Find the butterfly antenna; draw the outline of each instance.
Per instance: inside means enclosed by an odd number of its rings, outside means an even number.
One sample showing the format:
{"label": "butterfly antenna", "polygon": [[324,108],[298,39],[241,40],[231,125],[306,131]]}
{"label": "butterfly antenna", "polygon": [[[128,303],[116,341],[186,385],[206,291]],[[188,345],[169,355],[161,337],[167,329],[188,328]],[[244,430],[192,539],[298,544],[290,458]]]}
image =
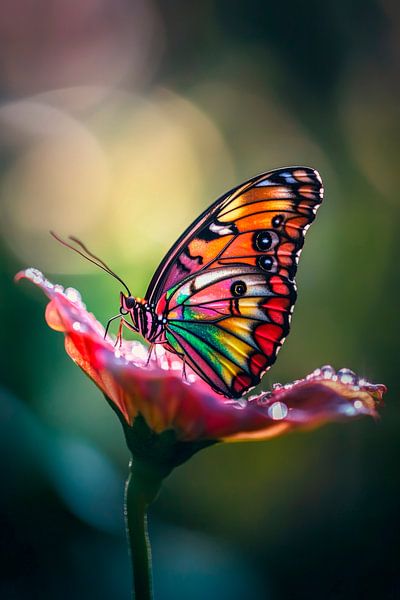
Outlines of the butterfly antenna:
{"label": "butterfly antenna", "polygon": [[84,251],[89,256],[93,259],[95,260],[106,269],[110,274],[119,279],[119,276],[101,259],[97,256],[92,253],[83,242],[74,236],[69,236],[69,239],[79,245]]}
{"label": "butterfly antenna", "polygon": [[54,231],[50,231],[50,233],[59,243],[68,248],[72,250],[84,258],[112,276],[122,284],[128,293],[129,296],[131,296],[131,292],[125,282],[112,270],[108,266],[105,262],[88,250],[88,248],[78,239],[73,236],[70,236],[69,239],[79,245],[83,249],[81,250],[59,237]]}

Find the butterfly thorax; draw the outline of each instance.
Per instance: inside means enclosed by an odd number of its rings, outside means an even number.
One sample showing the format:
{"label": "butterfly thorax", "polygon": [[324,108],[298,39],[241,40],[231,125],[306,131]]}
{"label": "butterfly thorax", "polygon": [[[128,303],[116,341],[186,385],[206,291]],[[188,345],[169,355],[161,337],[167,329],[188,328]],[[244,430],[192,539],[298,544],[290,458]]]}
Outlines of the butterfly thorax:
{"label": "butterfly thorax", "polygon": [[165,325],[165,320],[163,316],[156,313],[155,307],[147,302],[147,300],[138,297],[126,296],[121,292],[121,302],[120,311],[122,315],[129,315],[132,322],[132,329],[140,334],[151,343],[160,343]]}

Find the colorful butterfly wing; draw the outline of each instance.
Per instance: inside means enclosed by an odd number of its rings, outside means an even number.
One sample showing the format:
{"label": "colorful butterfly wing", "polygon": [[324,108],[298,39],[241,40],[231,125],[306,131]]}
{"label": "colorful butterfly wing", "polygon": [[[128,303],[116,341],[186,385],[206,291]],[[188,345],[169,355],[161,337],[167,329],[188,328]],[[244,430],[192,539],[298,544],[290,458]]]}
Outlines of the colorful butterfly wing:
{"label": "colorful butterfly wing", "polygon": [[317,172],[309,168],[295,167],[270,172],[252,179],[231,191],[211,206],[181,237],[160,266],[152,281],[147,296],[150,302],[157,304],[156,312],[165,316],[167,320],[165,334],[170,349],[178,354],[216,390],[228,396],[237,397],[258,383],[263,373],[272,365],[289,329],[290,317],[296,297],[294,278],[305,232],[315,217],[316,210],[322,199],[322,184]]}
{"label": "colorful butterfly wing", "polygon": [[249,388],[257,384],[262,374],[272,363],[289,329],[290,312],[296,297],[294,283],[279,275],[267,275],[256,268],[245,264],[214,269],[191,277],[183,285],[179,285],[168,294],[168,308],[166,330],[166,339],[173,350],[184,357],[186,362],[216,390],[230,397],[240,396]]}

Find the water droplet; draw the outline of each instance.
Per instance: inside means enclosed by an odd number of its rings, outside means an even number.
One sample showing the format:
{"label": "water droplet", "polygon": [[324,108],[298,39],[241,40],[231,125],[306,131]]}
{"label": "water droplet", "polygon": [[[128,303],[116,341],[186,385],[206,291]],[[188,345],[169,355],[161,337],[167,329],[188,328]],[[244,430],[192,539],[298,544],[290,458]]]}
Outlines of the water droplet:
{"label": "water droplet", "polygon": [[357,378],[354,372],[349,369],[345,368],[341,369],[337,372],[338,379],[341,383],[353,385],[357,383]]}
{"label": "water droplet", "polygon": [[249,401],[245,398],[237,398],[234,402],[234,406],[239,409],[247,408],[246,407]]}
{"label": "water droplet", "polygon": [[287,405],[281,402],[277,401],[270,405],[268,409],[268,416],[274,420],[280,420],[284,419],[287,415],[288,413],[288,409]]}
{"label": "water droplet", "polygon": [[351,417],[355,416],[357,413],[356,409],[354,405],[354,404],[347,403],[338,407],[338,411],[342,414]]}
{"label": "water droplet", "polygon": [[118,359],[122,357],[122,352],[121,354],[120,350],[116,349],[114,352],[115,359],[116,358]]}
{"label": "water droplet", "polygon": [[79,322],[77,321],[73,323],[72,327],[74,331],[82,331],[82,324]]}
{"label": "water droplet", "polygon": [[320,368],[316,368],[312,373],[307,376],[307,380],[317,378],[321,376],[321,370]]}
{"label": "water droplet", "polygon": [[135,354],[139,359],[146,359],[147,361],[149,349],[146,347],[143,344],[136,340],[133,340],[130,344],[130,349],[131,353]]}
{"label": "water droplet", "polygon": [[354,404],[354,408],[359,412],[364,412],[365,408],[363,403],[360,399],[356,399],[358,400],[355,400],[353,404]]}
{"label": "water droplet", "polygon": [[62,285],[58,284],[57,284],[55,285],[54,286],[54,291],[58,293],[63,293],[64,291],[64,289]]}
{"label": "water droplet", "polygon": [[335,371],[332,366],[328,365],[324,365],[326,366],[321,367],[321,376],[325,379],[333,379],[336,374]]}
{"label": "water droplet", "polygon": [[67,298],[72,302],[77,304],[82,302],[81,301],[81,296],[79,292],[75,289],[71,287],[70,287],[66,289],[64,293]]}
{"label": "water droplet", "polygon": [[272,391],[267,391],[258,396],[253,396],[247,400],[249,400],[256,401],[257,405],[262,406],[269,406],[270,404],[270,399],[273,393]]}
{"label": "water droplet", "polygon": [[196,376],[193,374],[189,374],[187,377],[187,378],[190,383],[194,383],[196,380]]}
{"label": "water droplet", "polygon": [[274,390],[278,390],[283,388],[283,385],[280,383],[275,383],[272,385],[272,389]]}
{"label": "water droplet", "polygon": [[26,277],[28,278],[36,284],[38,284],[42,283],[45,279],[42,273],[38,269],[34,268],[27,268],[25,272]]}

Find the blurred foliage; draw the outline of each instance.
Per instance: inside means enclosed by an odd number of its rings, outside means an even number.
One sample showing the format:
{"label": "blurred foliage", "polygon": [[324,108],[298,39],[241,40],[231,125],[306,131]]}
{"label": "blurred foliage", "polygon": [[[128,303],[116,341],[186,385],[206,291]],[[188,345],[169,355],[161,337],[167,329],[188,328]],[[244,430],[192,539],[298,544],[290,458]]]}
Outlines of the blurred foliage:
{"label": "blurred foliage", "polygon": [[400,22],[398,5],[392,0],[265,3],[231,3],[224,0],[195,3],[136,0],[94,0],[88,3],[39,0],[4,1],[0,9],[0,108],[1,336],[0,440],[2,460],[0,597],[7,599],[128,598],[129,576],[120,503],[128,456],[117,421],[93,385],[66,358],[60,339],[44,326],[42,295],[26,285],[16,288],[11,280],[17,269],[35,265],[60,283],[80,288],[89,307],[103,322],[117,311],[119,291],[113,280],[54,243],[47,230],[77,235],[119,272],[138,295],[143,294],[154,268],[184,227],[221,193],[258,172],[289,164],[305,164],[318,168],[324,180],[327,197],[307,238],[298,273],[299,296],[290,337],[263,385],[300,378],[323,363],[349,367],[368,378],[388,384],[387,404],[378,423],[366,420],[266,442],[212,447],[176,471],[168,480],[152,512],[156,562],[156,595],[161,600],[185,598],[340,599],[399,597],[398,471],[399,443],[397,304],[400,283],[395,247],[399,217],[399,196],[397,188]]}

